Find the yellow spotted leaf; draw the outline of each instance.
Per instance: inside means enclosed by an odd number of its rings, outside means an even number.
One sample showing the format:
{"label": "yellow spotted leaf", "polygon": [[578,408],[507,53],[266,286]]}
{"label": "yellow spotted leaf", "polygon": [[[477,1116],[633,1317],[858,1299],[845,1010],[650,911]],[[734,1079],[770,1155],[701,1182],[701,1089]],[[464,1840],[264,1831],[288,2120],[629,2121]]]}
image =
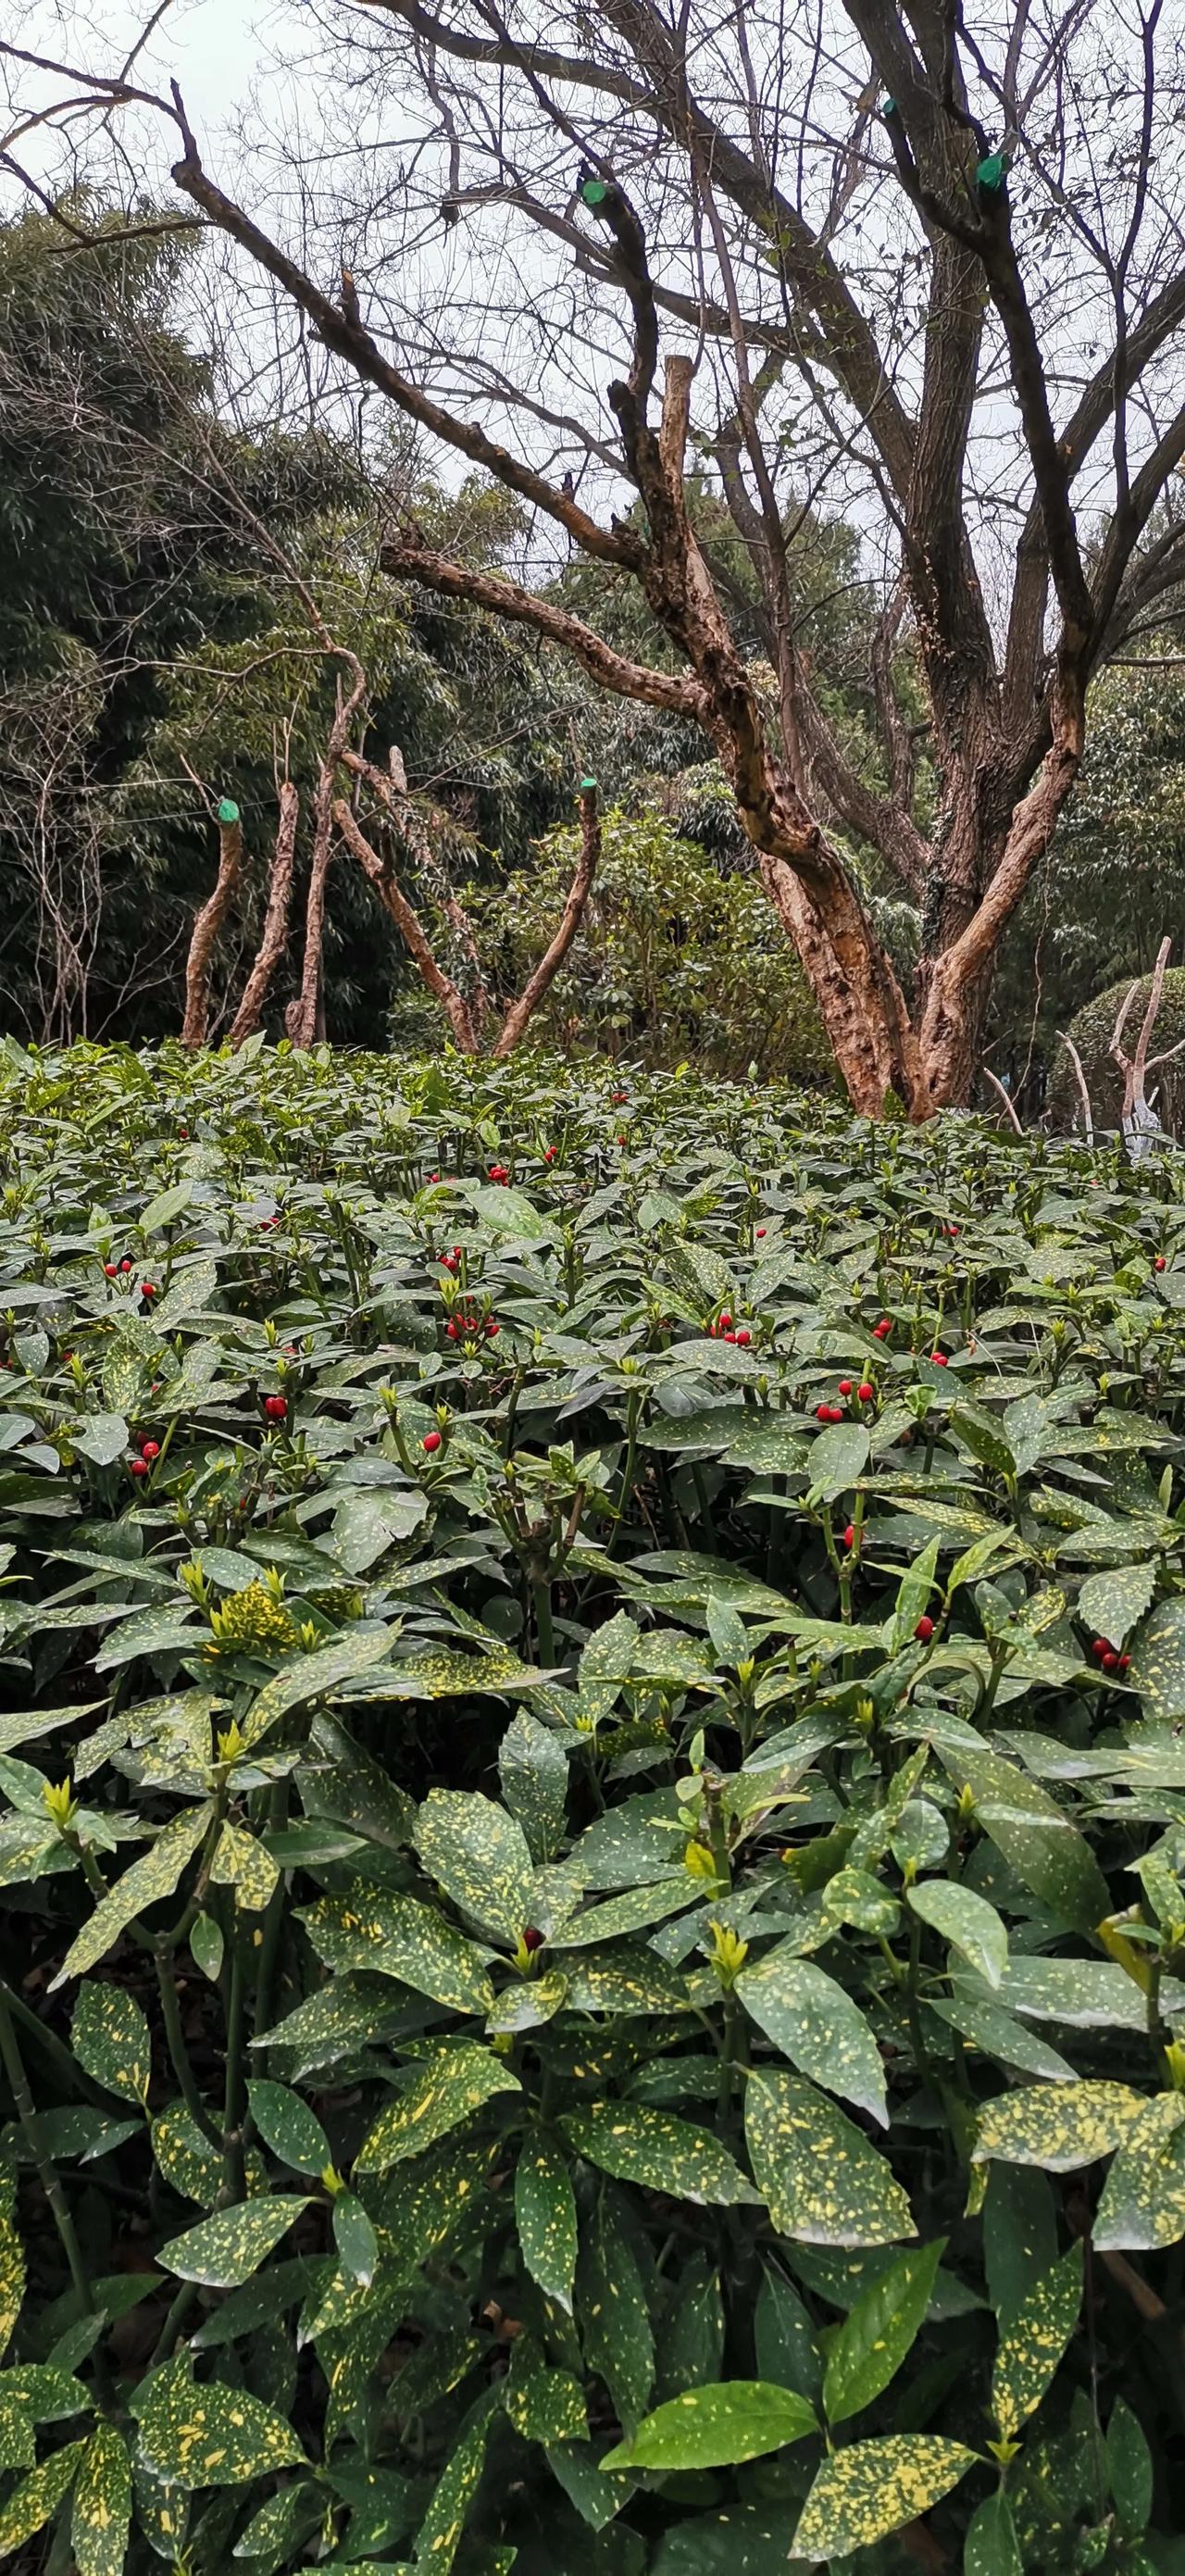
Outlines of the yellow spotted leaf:
{"label": "yellow spotted leaf", "polygon": [[188,2489],[233,2486],[305,2460],[305,2455],[291,2427],[278,2413],[248,2392],[217,2382],[195,2383],[186,2353],[153,2374],[139,2410],[140,2452],[151,2470],[164,2482]]}
{"label": "yellow spotted leaf", "polygon": [[494,2096],[521,2090],[518,2079],[500,2059],[473,2040],[440,2047],[417,2067],[409,2083],[379,2115],[354,2162],[359,2172],[385,2172],[393,2165],[417,2155]]}
{"label": "yellow spotted leaf", "polygon": [[265,1909],[279,1881],[278,1865],[256,1837],[240,1828],[227,1823],[222,1827],[211,1870],[211,1877],[215,1882],[233,1887],[236,1908],[245,1911],[259,1912]]}
{"label": "yellow spotted leaf", "polygon": [[1001,2438],[1009,2442],[1039,2403],[1058,2368],[1074,2330],[1081,2304],[1083,2275],[1083,2248],[1076,2243],[1064,2258],[1038,2276],[1016,2312],[1002,2323],[992,2382],[992,2406]]}
{"label": "yellow spotted leaf", "polygon": [[746,2134],[754,2174],[768,2202],[775,2229],[788,2239],[833,2246],[870,2246],[898,2242],[916,2233],[908,2200],[882,2155],[834,2103],[804,2079],[767,2069],[750,2076],[746,2091]]}
{"label": "yellow spotted leaf", "polygon": [[44,2526],[54,2513],[71,2484],[86,2445],[80,2441],[53,2452],[20,2483],[0,2509],[0,2560],[12,2553]]}
{"label": "yellow spotted leaf", "polygon": [[992,2159],[1037,2166],[1050,2171],[1073,2171],[1088,2165],[1123,2143],[1146,2108],[1146,2098],[1119,2082],[1085,2081],[1071,2084],[1033,2084],[995,2098],[980,2111],[974,2157],[977,2162]]}
{"label": "yellow spotted leaf", "polygon": [[466,2519],[481,2480],[492,2417],[493,2398],[456,2443],[434,2493],[416,2539],[416,2565],[433,2570],[433,2576],[449,2576],[461,2543]]}
{"label": "yellow spotted leaf", "polygon": [[249,2279],[306,2207],[309,2198],[277,2194],[241,2203],[219,2211],[161,2246],[158,2259],[165,2268],[181,2278],[219,2289],[235,2288]]}
{"label": "yellow spotted leaf", "polygon": [[414,1840],[426,1870],[463,1913],[513,1945],[532,1920],[533,1861],[522,1827],[507,1811],[480,1793],[432,1790],[419,1814]]}
{"label": "yellow spotted leaf", "polygon": [[24,2252],[21,2240],[12,2217],[0,2214],[0,2356],[6,2350],[17,2322],[24,2297],[26,2273]]}
{"label": "yellow spotted leaf", "polygon": [[792,2552],[794,2559],[825,2562],[871,2545],[924,2514],[959,2482],[976,2460],[976,2453],[961,2443],[934,2436],[906,2435],[856,2442],[840,2450],[818,2471],[797,2527]]}
{"label": "yellow spotted leaf", "polygon": [[151,2039],[145,2015],[133,1996],[119,1986],[87,1980],[80,1986],[74,2009],[71,2034],[73,2052],[87,2072],[109,2090],[142,2104],[146,2102],[151,2074]]}
{"label": "yellow spotted leaf", "polygon": [[302,1916],[318,1955],[332,1967],[345,1970],[371,1970],[396,1978],[435,2001],[462,2012],[487,2014],[493,2002],[493,1991],[480,1958],[472,1944],[439,1911],[408,1897],[356,1882],[348,1891],[324,1895]]}
{"label": "yellow spotted leaf", "polygon": [[120,2576],[126,2554],[132,2502],[131,2471],[127,2446],[115,2425],[102,2420],[88,2439],[75,2485],[72,2510],[71,2539],[78,2576]]}
{"label": "yellow spotted leaf", "polygon": [[1149,2098],[1115,2156],[1099,2201],[1092,2237],[1099,2250],[1154,2250],[1177,2242],[1185,2232],[1185,2095],[1174,2092]]}
{"label": "yellow spotted leaf", "polygon": [[76,1938],[53,1982],[54,1987],[90,1969],[114,1944],[128,1924],[156,1901],[171,1895],[207,1830],[211,1813],[209,1805],[184,1809],[164,1826],[148,1850],[128,1868],[101,1901]]}

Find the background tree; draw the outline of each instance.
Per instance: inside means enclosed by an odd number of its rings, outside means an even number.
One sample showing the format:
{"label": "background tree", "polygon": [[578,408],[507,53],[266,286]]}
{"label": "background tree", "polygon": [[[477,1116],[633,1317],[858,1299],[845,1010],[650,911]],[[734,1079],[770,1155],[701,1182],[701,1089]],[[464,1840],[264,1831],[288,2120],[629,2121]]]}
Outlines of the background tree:
{"label": "background tree", "polygon": [[[1185,305],[1180,229],[1185,176],[1168,140],[1183,94],[1178,36],[1155,0],[1133,24],[1107,0],[1050,22],[1019,5],[975,37],[939,6],[844,0],[820,31],[765,4],[721,16],[704,0],[673,14],[647,0],[500,11],[493,0],[389,0],[364,14],[329,8],[325,99],[349,100],[349,139],[300,173],[301,256],[218,184],[174,99],[178,189],[291,299],[305,337],[526,503],[567,544],[638,583],[679,669],[610,653],[596,627],[548,601],[537,575],[516,585],[434,545],[410,518],[384,552],[389,570],[511,617],[562,645],[603,685],[699,723],[720,757],[769,896],[800,952],[853,1100],[875,1111],[891,1086],[918,1116],[969,1091],[998,946],[1051,839],[1081,761],[1089,678],[1182,575],[1185,531],[1171,478],[1185,450],[1177,340]],[[790,493],[876,514],[883,597],[872,667],[887,790],[872,786],[851,761],[803,662],[786,564]],[[688,511],[688,449],[720,491],[753,562],[779,720],[764,718],[732,604],[695,538]],[[909,1001],[826,819],[829,810],[878,851],[922,908],[922,952]],[[912,735],[885,672],[904,619],[915,637],[937,793],[931,829],[916,799]],[[375,144],[378,100],[396,91],[434,142],[394,165]],[[645,534],[598,506],[616,479],[640,496]],[[486,427],[496,409],[517,417],[513,451]],[[105,113],[128,85],[89,75]],[[351,291],[339,302],[335,269],[348,238]],[[334,198],[320,197],[317,171],[333,165]]]}

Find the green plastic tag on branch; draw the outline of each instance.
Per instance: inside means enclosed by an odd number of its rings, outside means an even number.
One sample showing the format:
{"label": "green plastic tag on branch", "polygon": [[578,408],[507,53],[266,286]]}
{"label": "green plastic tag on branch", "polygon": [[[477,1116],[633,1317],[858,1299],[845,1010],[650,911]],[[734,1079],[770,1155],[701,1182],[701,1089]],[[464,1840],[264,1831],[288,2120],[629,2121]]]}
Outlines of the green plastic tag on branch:
{"label": "green plastic tag on branch", "polygon": [[580,194],[584,203],[592,208],[603,203],[609,192],[607,182],[594,178],[588,178],[581,183]]}
{"label": "green plastic tag on branch", "polygon": [[221,826],[230,826],[240,821],[240,809],[237,803],[228,798],[222,798],[217,806],[217,820]]}
{"label": "green plastic tag on branch", "polygon": [[978,187],[985,193],[995,193],[1002,189],[1010,165],[1008,156],[1000,150],[985,157],[977,166],[975,176]]}
{"label": "green plastic tag on branch", "polygon": [[598,786],[598,780],[592,776],[583,776],[580,782],[580,794],[596,793]]}

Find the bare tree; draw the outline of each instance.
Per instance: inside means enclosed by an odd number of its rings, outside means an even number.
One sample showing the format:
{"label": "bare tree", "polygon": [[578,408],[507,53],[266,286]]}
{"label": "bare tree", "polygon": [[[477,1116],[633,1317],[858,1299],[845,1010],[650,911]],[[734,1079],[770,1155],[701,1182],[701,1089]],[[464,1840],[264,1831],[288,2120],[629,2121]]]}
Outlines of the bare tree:
{"label": "bare tree", "polygon": [[277,968],[286,945],[299,815],[299,793],[291,781],[284,777],[278,788],[279,817],[269,872],[267,905],[258,947],[227,1039],[232,1047],[240,1047],[259,1027]]}
{"label": "bare tree", "polygon": [[224,799],[218,804],[219,864],[214,888],[196,915],[186,964],[185,985],[186,1002],[181,1037],[182,1044],[195,1051],[207,1042],[212,961],[220,930],[227,916],[242,875],[243,843],[240,811],[234,800]]}
{"label": "bare tree", "polygon": [[[531,627],[611,691],[697,721],[716,750],[769,895],[804,964],[855,1106],[874,1115],[892,1089],[916,1118],[970,1094],[997,949],[1070,795],[1082,754],[1091,673],[1146,628],[1185,573],[1185,522],[1174,477],[1185,451],[1179,336],[1185,316],[1185,165],[1172,140],[1185,95],[1179,37],[1160,0],[1071,0],[1062,10],[1014,0],[969,26],[955,0],[833,0],[811,16],[776,0],[372,0],[320,0],[329,60],[318,98],[349,100],[332,207],[302,167],[300,255],[207,170],[178,92],[162,104],[182,138],[175,185],[289,300],[309,364],[335,358],[412,422],[517,495],[562,544],[638,585],[675,669],[621,653],[554,596],[540,539],[520,581],[441,555],[410,520],[390,535],[388,570]],[[787,572],[796,509],[855,512],[884,601],[869,677],[880,733],[880,774],[858,764],[817,689]],[[752,563],[778,712],[769,720],[740,640],[730,586],[698,541],[688,494],[688,453],[714,476]],[[920,906],[923,938],[915,991],[905,994],[837,832],[857,837]],[[891,671],[905,637],[925,696],[929,813]],[[413,140],[400,157],[376,138],[394,96]],[[629,518],[596,512],[615,485],[634,496]],[[128,85],[90,79],[105,115]],[[343,232],[350,233],[350,289],[337,298]],[[61,113],[77,118],[80,74],[70,71]],[[517,421],[514,449],[493,433],[496,412]]]}

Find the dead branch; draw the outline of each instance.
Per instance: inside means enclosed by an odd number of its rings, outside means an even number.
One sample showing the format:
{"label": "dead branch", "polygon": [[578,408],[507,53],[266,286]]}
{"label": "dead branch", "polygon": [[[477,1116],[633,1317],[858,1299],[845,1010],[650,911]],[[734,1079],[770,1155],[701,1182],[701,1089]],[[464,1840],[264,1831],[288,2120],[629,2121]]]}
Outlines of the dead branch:
{"label": "dead branch", "polygon": [[474,1055],[478,1050],[478,1040],[469,1006],[458,987],[439,965],[422,923],[402,890],[390,864],[380,857],[356,820],[347,801],[336,798],[332,808],[333,821],[397,927],[425,985],[445,1011],[459,1051]]}
{"label": "dead branch", "polygon": [[549,990],[579,930],[601,856],[601,837],[596,780],[584,779],[580,788],[581,845],[579,858],[560,923],[548,947],[517,999],[508,1010],[494,1050],[495,1058],[507,1057],[520,1042],[528,1023]]}
{"label": "dead branch", "polygon": [[1083,1111],[1085,1142],[1093,1149],[1094,1131],[1092,1107],[1080,1054],[1072,1040],[1065,1033],[1061,1033],[1060,1041],[1068,1053],[1075,1076]]}
{"label": "dead branch", "polygon": [[1013,1128],[1018,1135],[1023,1135],[1024,1131],[1014,1104],[1003,1084],[989,1066],[984,1065],[980,1068],[984,1079],[996,1093]]}
{"label": "dead branch", "polygon": [[186,1004],[181,1036],[182,1045],[195,1050],[205,1044],[208,1024],[211,962],[216,941],[242,873],[242,828],[238,805],[225,798],[217,809],[220,848],[218,872],[214,888],[195,918],[186,967]]}
{"label": "dead branch", "polygon": [[275,971],[285,945],[294,868],[299,799],[297,788],[286,778],[279,787],[279,820],[270,871],[266,913],[257,953],[246,981],[236,1016],[229,1033],[229,1045],[238,1049],[259,1027]]}

